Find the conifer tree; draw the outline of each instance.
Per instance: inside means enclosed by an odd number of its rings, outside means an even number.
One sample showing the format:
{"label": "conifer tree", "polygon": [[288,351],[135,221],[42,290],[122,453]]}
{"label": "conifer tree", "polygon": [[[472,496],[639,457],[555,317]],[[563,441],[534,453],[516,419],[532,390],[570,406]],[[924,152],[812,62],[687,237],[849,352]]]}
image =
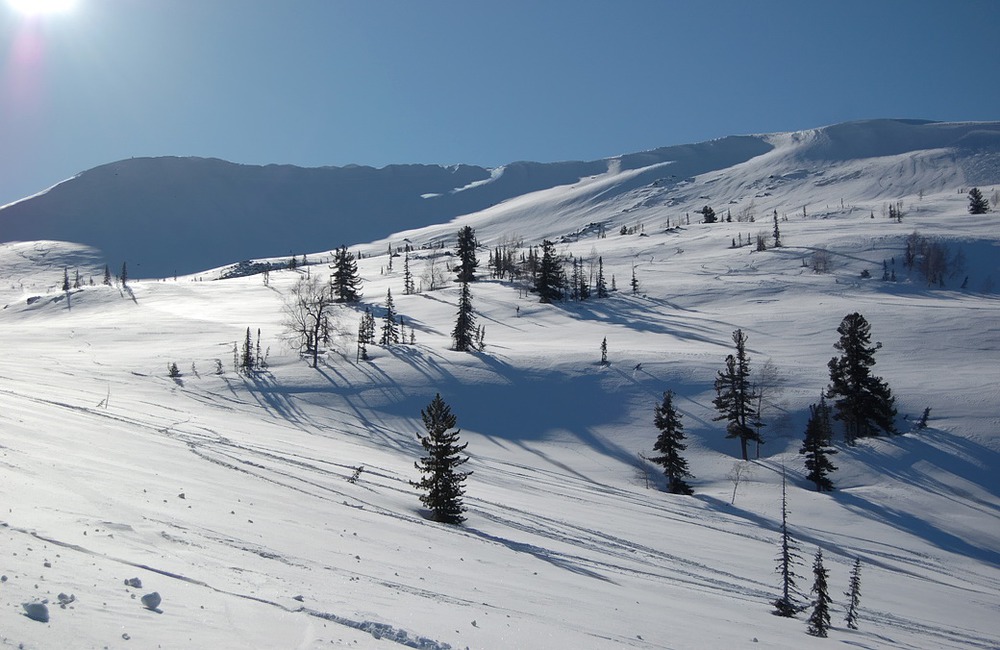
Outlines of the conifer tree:
{"label": "conifer tree", "polygon": [[732,338],[736,346],[736,355],[728,355],[726,359],[726,368],[718,373],[715,383],[717,396],[713,403],[720,414],[714,420],[727,420],[727,438],[740,438],[742,460],[748,460],[748,443],[752,441],[759,443],[763,442],[758,430],[761,425],[755,406],[757,399],[757,393],[749,378],[751,372],[748,358],[745,351],[746,336],[740,328],[732,333]]}
{"label": "conifer tree", "polygon": [[822,549],[817,549],[813,565],[814,580],[811,593],[815,595],[812,612],[808,620],[807,633],[820,638],[826,638],[830,623],[829,607],[832,601],[829,595],[827,581],[830,573],[823,566]]}
{"label": "conifer tree", "polygon": [[399,336],[394,305],[391,294],[391,289],[387,289],[387,292],[381,337],[379,343],[381,345],[387,345],[399,342]]}
{"label": "conifer tree", "polygon": [[968,192],[969,201],[968,212],[973,215],[986,214],[989,210],[989,202],[978,188],[974,187]]}
{"label": "conifer tree", "polygon": [[861,563],[860,558],[856,558],[850,575],[849,590],[844,594],[848,599],[848,606],[845,621],[848,628],[854,630],[858,629],[858,612],[860,603],[861,589]]}
{"label": "conifer tree", "polygon": [[361,316],[358,333],[358,347],[357,360],[368,360],[367,345],[375,345],[375,336],[376,326],[375,319],[371,312],[370,308],[366,308],[365,312]]}
{"label": "conifer tree", "polygon": [[62,291],[67,292],[70,290],[70,283],[68,273],[68,269],[64,267],[64,277],[62,287]]}
{"label": "conifer tree", "polygon": [[456,323],[452,333],[453,344],[456,351],[468,352],[476,347],[476,337],[477,333],[476,320],[473,310],[472,297],[470,289],[470,282],[461,282],[461,291],[459,299]]}
{"label": "conifer tree", "polygon": [[598,257],[598,271],[596,285],[597,296],[599,299],[609,297],[608,289],[604,274],[602,257]]}
{"label": "conifer tree", "polygon": [[774,209],[773,218],[773,229],[774,247],[777,248],[782,246],[780,236],[777,211]]}
{"label": "conifer tree", "polygon": [[781,575],[782,589],[782,595],[773,602],[774,607],[773,614],[784,617],[794,617],[801,608],[795,601],[796,584],[795,579],[799,577],[794,573],[794,566],[800,558],[796,544],[789,534],[787,522],[787,503],[786,478],[783,466],[782,470],[781,537],[781,546],[776,571]]}
{"label": "conifer tree", "polygon": [[467,508],[463,505],[464,481],[472,472],[460,472],[455,469],[469,460],[461,455],[468,443],[458,444],[460,430],[451,431],[456,425],[457,419],[438,393],[421,415],[427,435],[418,437],[426,453],[414,466],[425,475],[419,482],[410,482],[413,486],[425,492],[420,497],[421,502],[430,509],[434,520],[442,523],[459,524],[465,520],[463,514]]}
{"label": "conifer tree", "polygon": [[475,273],[478,266],[478,261],[476,255],[477,242],[474,229],[470,226],[465,226],[459,230],[457,238],[457,255],[459,259],[459,263],[455,268],[457,275],[457,281],[465,283],[470,282],[474,282],[476,279]]}
{"label": "conifer tree", "polygon": [[79,269],[76,269],[75,272],[74,277],[73,288],[80,288],[81,284],[80,275]]}
{"label": "conifer tree", "polygon": [[540,297],[540,302],[549,303],[563,299],[565,280],[561,263],[555,250],[554,243],[548,240],[543,240],[542,249],[542,257],[538,267],[535,288]]}
{"label": "conifer tree", "polygon": [[409,267],[408,256],[408,252],[404,256],[404,273],[403,277],[404,283],[404,295],[411,295],[415,293],[415,288],[414,279]]}
{"label": "conifer tree", "polygon": [[122,265],[120,277],[121,284],[124,286],[127,284],[128,279],[127,262],[123,262]]}
{"label": "conifer tree", "polygon": [[804,441],[798,453],[805,455],[805,467],[808,472],[806,478],[815,484],[817,491],[830,491],[834,489],[832,482],[829,478],[829,474],[837,469],[828,456],[838,453],[830,447],[832,436],[832,429],[830,421],[830,408],[826,405],[825,398],[821,396],[820,402],[810,406],[810,417],[806,425]]}
{"label": "conifer tree", "polygon": [[251,331],[249,327],[246,330],[245,337],[240,358],[240,372],[249,375],[253,373],[254,367],[254,357],[251,339]]}
{"label": "conifer tree", "polygon": [[104,285],[109,286],[112,284],[110,270],[108,265],[106,263],[104,271],[103,282]]}
{"label": "conifer tree", "polygon": [[681,416],[673,406],[673,392],[668,390],[663,393],[663,402],[654,409],[654,424],[660,432],[653,449],[662,455],[649,458],[649,461],[661,466],[667,479],[667,488],[670,493],[689,495],[693,493],[691,487],[684,481],[684,477],[691,477],[687,462],[681,454],[688,446],[683,442],[685,438]]}
{"label": "conifer tree", "polygon": [[838,328],[840,339],[833,347],[842,352],[842,356],[832,358],[828,364],[831,380],[826,392],[826,398],[835,398],[834,407],[836,411],[834,419],[844,422],[846,442],[853,445],[858,437],[877,436],[880,430],[890,435],[896,433],[894,422],[896,411],[892,394],[886,382],[879,377],[871,375],[870,367],[875,365],[874,353],[881,345],[870,346],[870,325],[860,313],[852,313],[845,317]]}
{"label": "conifer tree", "polygon": [[348,251],[347,246],[343,246],[334,252],[333,267],[334,271],[330,279],[336,303],[351,303],[358,302],[361,297],[360,289],[362,282],[358,270],[354,255]]}
{"label": "conifer tree", "polygon": [[632,273],[630,285],[631,287],[631,291],[633,294],[638,293],[639,287],[640,286],[636,276],[635,265],[632,268]]}
{"label": "conifer tree", "polygon": [[608,350],[606,337],[604,337],[600,346],[601,356],[601,365],[608,365],[607,356],[607,352]]}

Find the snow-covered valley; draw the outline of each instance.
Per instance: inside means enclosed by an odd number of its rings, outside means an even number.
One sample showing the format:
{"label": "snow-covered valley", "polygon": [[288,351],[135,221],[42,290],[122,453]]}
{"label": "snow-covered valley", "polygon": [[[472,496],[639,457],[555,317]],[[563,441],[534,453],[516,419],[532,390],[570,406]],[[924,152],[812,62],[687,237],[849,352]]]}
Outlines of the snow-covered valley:
{"label": "snow-covered valley", "polygon": [[[364,283],[362,305],[337,308],[336,339],[315,370],[285,343],[283,304],[293,285],[306,274],[327,280],[334,241],[317,241],[304,268],[219,280],[228,267],[129,282],[128,290],[100,284],[107,251],[59,241],[0,244],[0,495],[8,510],[0,519],[0,643],[11,647],[152,648],[558,648],[793,648],[836,643],[865,648],[994,648],[1000,646],[1000,386],[1000,242],[995,213],[969,215],[966,191],[977,184],[988,197],[1000,187],[998,125],[937,125],[932,135],[914,135],[914,124],[877,123],[759,137],[770,146],[754,157],[716,151],[726,165],[691,161],[677,175],[670,160],[615,159],[573,182],[532,189],[444,223],[406,223],[383,238],[352,242]],[[798,452],[809,407],[827,385],[837,326],[852,311],[865,315],[880,346],[874,371],[888,381],[897,399],[899,436],[839,445],[832,494],[811,490]],[[420,412],[438,392],[451,406],[468,447],[467,522],[455,527],[428,521],[417,497]],[[538,246],[545,237],[589,268],[599,258],[618,289],[607,298],[542,305],[523,283],[490,279],[485,260],[500,243]],[[739,327],[747,334],[751,368],[772,368],[777,381],[763,414],[765,444],[734,487],[739,448],[715,418],[713,383]],[[790,620],[769,613],[777,595],[782,466],[788,471],[790,532],[801,548],[800,602],[808,602],[811,555],[822,547],[835,603],[829,640],[805,635],[805,614]],[[450,350],[459,289],[453,281],[428,291],[430,269],[451,265],[456,231],[467,224],[477,230],[481,280],[472,285],[476,317],[485,328],[485,350],[468,354]],[[688,437],[694,496],[667,495],[657,468],[642,461],[656,438],[652,411],[668,388],[676,394]],[[380,310],[389,289],[414,344],[369,347],[370,361],[356,361],[355,335],[364,306]],[[947,248],[952,263],[942,288],[903,265],[906,241],[914,232]],[[268,350],[268,369],[248,377],[234,371],[233,350],[250,327]],[[863,563],[860,629],[844,626],[843,595],[854,559]],[[408,244],[410,268],[426,290],[403,295],[403,256],[386,253]],[[48,623],[26,617],[22,603],[47,599]],[[64,270],[83,276],[82,288],[61,291]],[[703,205],[712,205],[723,221],[700,224]],[[155,590],[163,601],[150,610],[139,599]],[[914,420],[930,406],[929,427],[916,432]],[[783,246],[771,247],[775,213]],[[885,216],[889,206],[902,205],[901,221]],[[601,340],[607,340],[609,364],[600,364]],[[762,235],[768,251],[748,245]]]}

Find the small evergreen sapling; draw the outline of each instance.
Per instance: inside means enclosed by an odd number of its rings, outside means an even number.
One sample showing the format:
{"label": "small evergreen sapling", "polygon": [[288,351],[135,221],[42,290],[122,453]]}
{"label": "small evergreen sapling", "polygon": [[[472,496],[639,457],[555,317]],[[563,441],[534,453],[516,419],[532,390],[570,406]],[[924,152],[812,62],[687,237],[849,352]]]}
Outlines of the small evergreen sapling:
{"label": "small evergreen sapling", "polygon": [[861,563],[860,558],[856,558],[851,572],[849,584],[849,590],[844,594],[848,599],[848,606],[845,620],[847,627],[853,630],[858,629],[858,613],[860,601],[861,589]]}
{"label": "small evergreen sapling", "polygon": [[469,281],[462,281],[458,306],[458,311],[454,328],[452,333],[453,345],[454,350],[466,352],[470,351],[477,347],[477,333],[476,320],[473,308],[471,289]]}
{"label": "small evergreen sapling", "polygon": [[817,549],[813,565],[814,582],[811,593],[815,595],[812,612],[808,620],[807,633],[817,637],[826,638],[830,623],[829,605],[832,601],[829,596],[827,581],[830,573],[823,566],[822,549]]}
{"label": "small evergreen sapling", "polygon": [[795,580],[798,576],[794,573],[794,566],[800,558],[797,552],[798,548],[788,531],[787,518],[787,504],[786,477],[783,467],[782,472],[781,537],[781,548],[778,558],[778,564],[775,570],[781,575],[782,583],[782,595],[773,602],[775,608],[772,613],[778,616],[787,617],[793,617],[802,609],[795,601],[794,596],[796,589],[796,584]]}
{"label": "small evergreen sapling", "polygon": [[681,414],[677,412],[673,404],[673,392],[668,390],[663,395],[663,402],[654,409],[654,425],[661,431],[652,449],[662,455],[647,459],[651,462],[661,466],[667,479],[667,488],[670,493],[689,495],[693,493],[693,489],[682,479],[692,476],[688,468],[688,464],[681,454],[687,446],[684,442],[685,436],[681,419]]}
{"label": "small evergreen sapling", "polygon": [[385,307],[385,312],[383,316],[383,325],[379,344],[384,346],[396,343],[399,343],[399,332],[397,324],[394,303],[391,294],[391,289],[387,289],[387,293]]}
{"label": "small evergreen sapling", "polygon": [[608,350],[606,337],[604,337],[600,346],[601,356],[601,365],[608,365],[607,354]]}
{"label": "small evergreen sapling", "polygon": [[414,466],[425,475],[419,482],[410,483],[425,492],[420,497],[421,502],[430,509],[434,520],[442,523],[459,524],[465,520],[463,514],[466,509],[463,503],[464,481],[472,472],[460,472],[455,469],[468,461],[468,457],[460,456],[469,443],[458,444],[460,430],[451,431],[458,421],[439,394],[434,398],[421,415],[427,434],[419,439],[427,455],[421,458]]}

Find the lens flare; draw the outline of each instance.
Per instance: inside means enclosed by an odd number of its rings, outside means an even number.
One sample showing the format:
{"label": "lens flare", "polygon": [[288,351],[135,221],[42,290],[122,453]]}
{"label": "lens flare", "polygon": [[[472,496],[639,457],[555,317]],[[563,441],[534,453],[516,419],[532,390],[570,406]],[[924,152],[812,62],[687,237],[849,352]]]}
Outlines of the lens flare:
{"label": "lens flare", "polygon": [[75,5],[77,0],[7,0],[7,4],[14,10],[26,16],[35,16],[69,12]]}

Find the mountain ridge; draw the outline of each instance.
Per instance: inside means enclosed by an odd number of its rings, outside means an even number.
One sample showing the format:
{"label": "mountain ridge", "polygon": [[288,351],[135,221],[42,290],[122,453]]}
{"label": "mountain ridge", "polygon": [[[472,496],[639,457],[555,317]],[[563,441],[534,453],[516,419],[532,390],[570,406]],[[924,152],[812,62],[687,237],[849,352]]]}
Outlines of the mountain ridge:
{"label": "mountain ridge", "polygon": [[[40,193],[0,208],[0,241],[64,240],[96,248],[114,268],[124,261],[136,277],[162,277],[196,272],[250,258],[270,258],[329,250],[344,244],[373,241],[420,227],[450,222],[529,194],[580,182],[591,177],[625,174],[598,202],[604,202],[654,183],[661,187],[676,187],[692,178],[758,160],[778,150],[797,153],[781,159],[783,164],[815,166],[949,149],[958,168],[981,153],[990,159],[973,174],[962,171],[975,182],[991,182],[1000,177],[1000,122],[952,123],[870,119],[797,132],[726,137],[699,143],[675,145],[591,161],[534,162],[520,161],[492,169],[470,165],[397,164],[379,168],[355,165],[306,168],[283,164],[247,165],[214,158],[146,157],[108,163],[83,172]],[[591,204],[588,209],[595,218],[610,219],[620,208]],[[687,211],[701,207],[689,202],[683,206]],[[778,168],[769,175],[792,173]]]}

